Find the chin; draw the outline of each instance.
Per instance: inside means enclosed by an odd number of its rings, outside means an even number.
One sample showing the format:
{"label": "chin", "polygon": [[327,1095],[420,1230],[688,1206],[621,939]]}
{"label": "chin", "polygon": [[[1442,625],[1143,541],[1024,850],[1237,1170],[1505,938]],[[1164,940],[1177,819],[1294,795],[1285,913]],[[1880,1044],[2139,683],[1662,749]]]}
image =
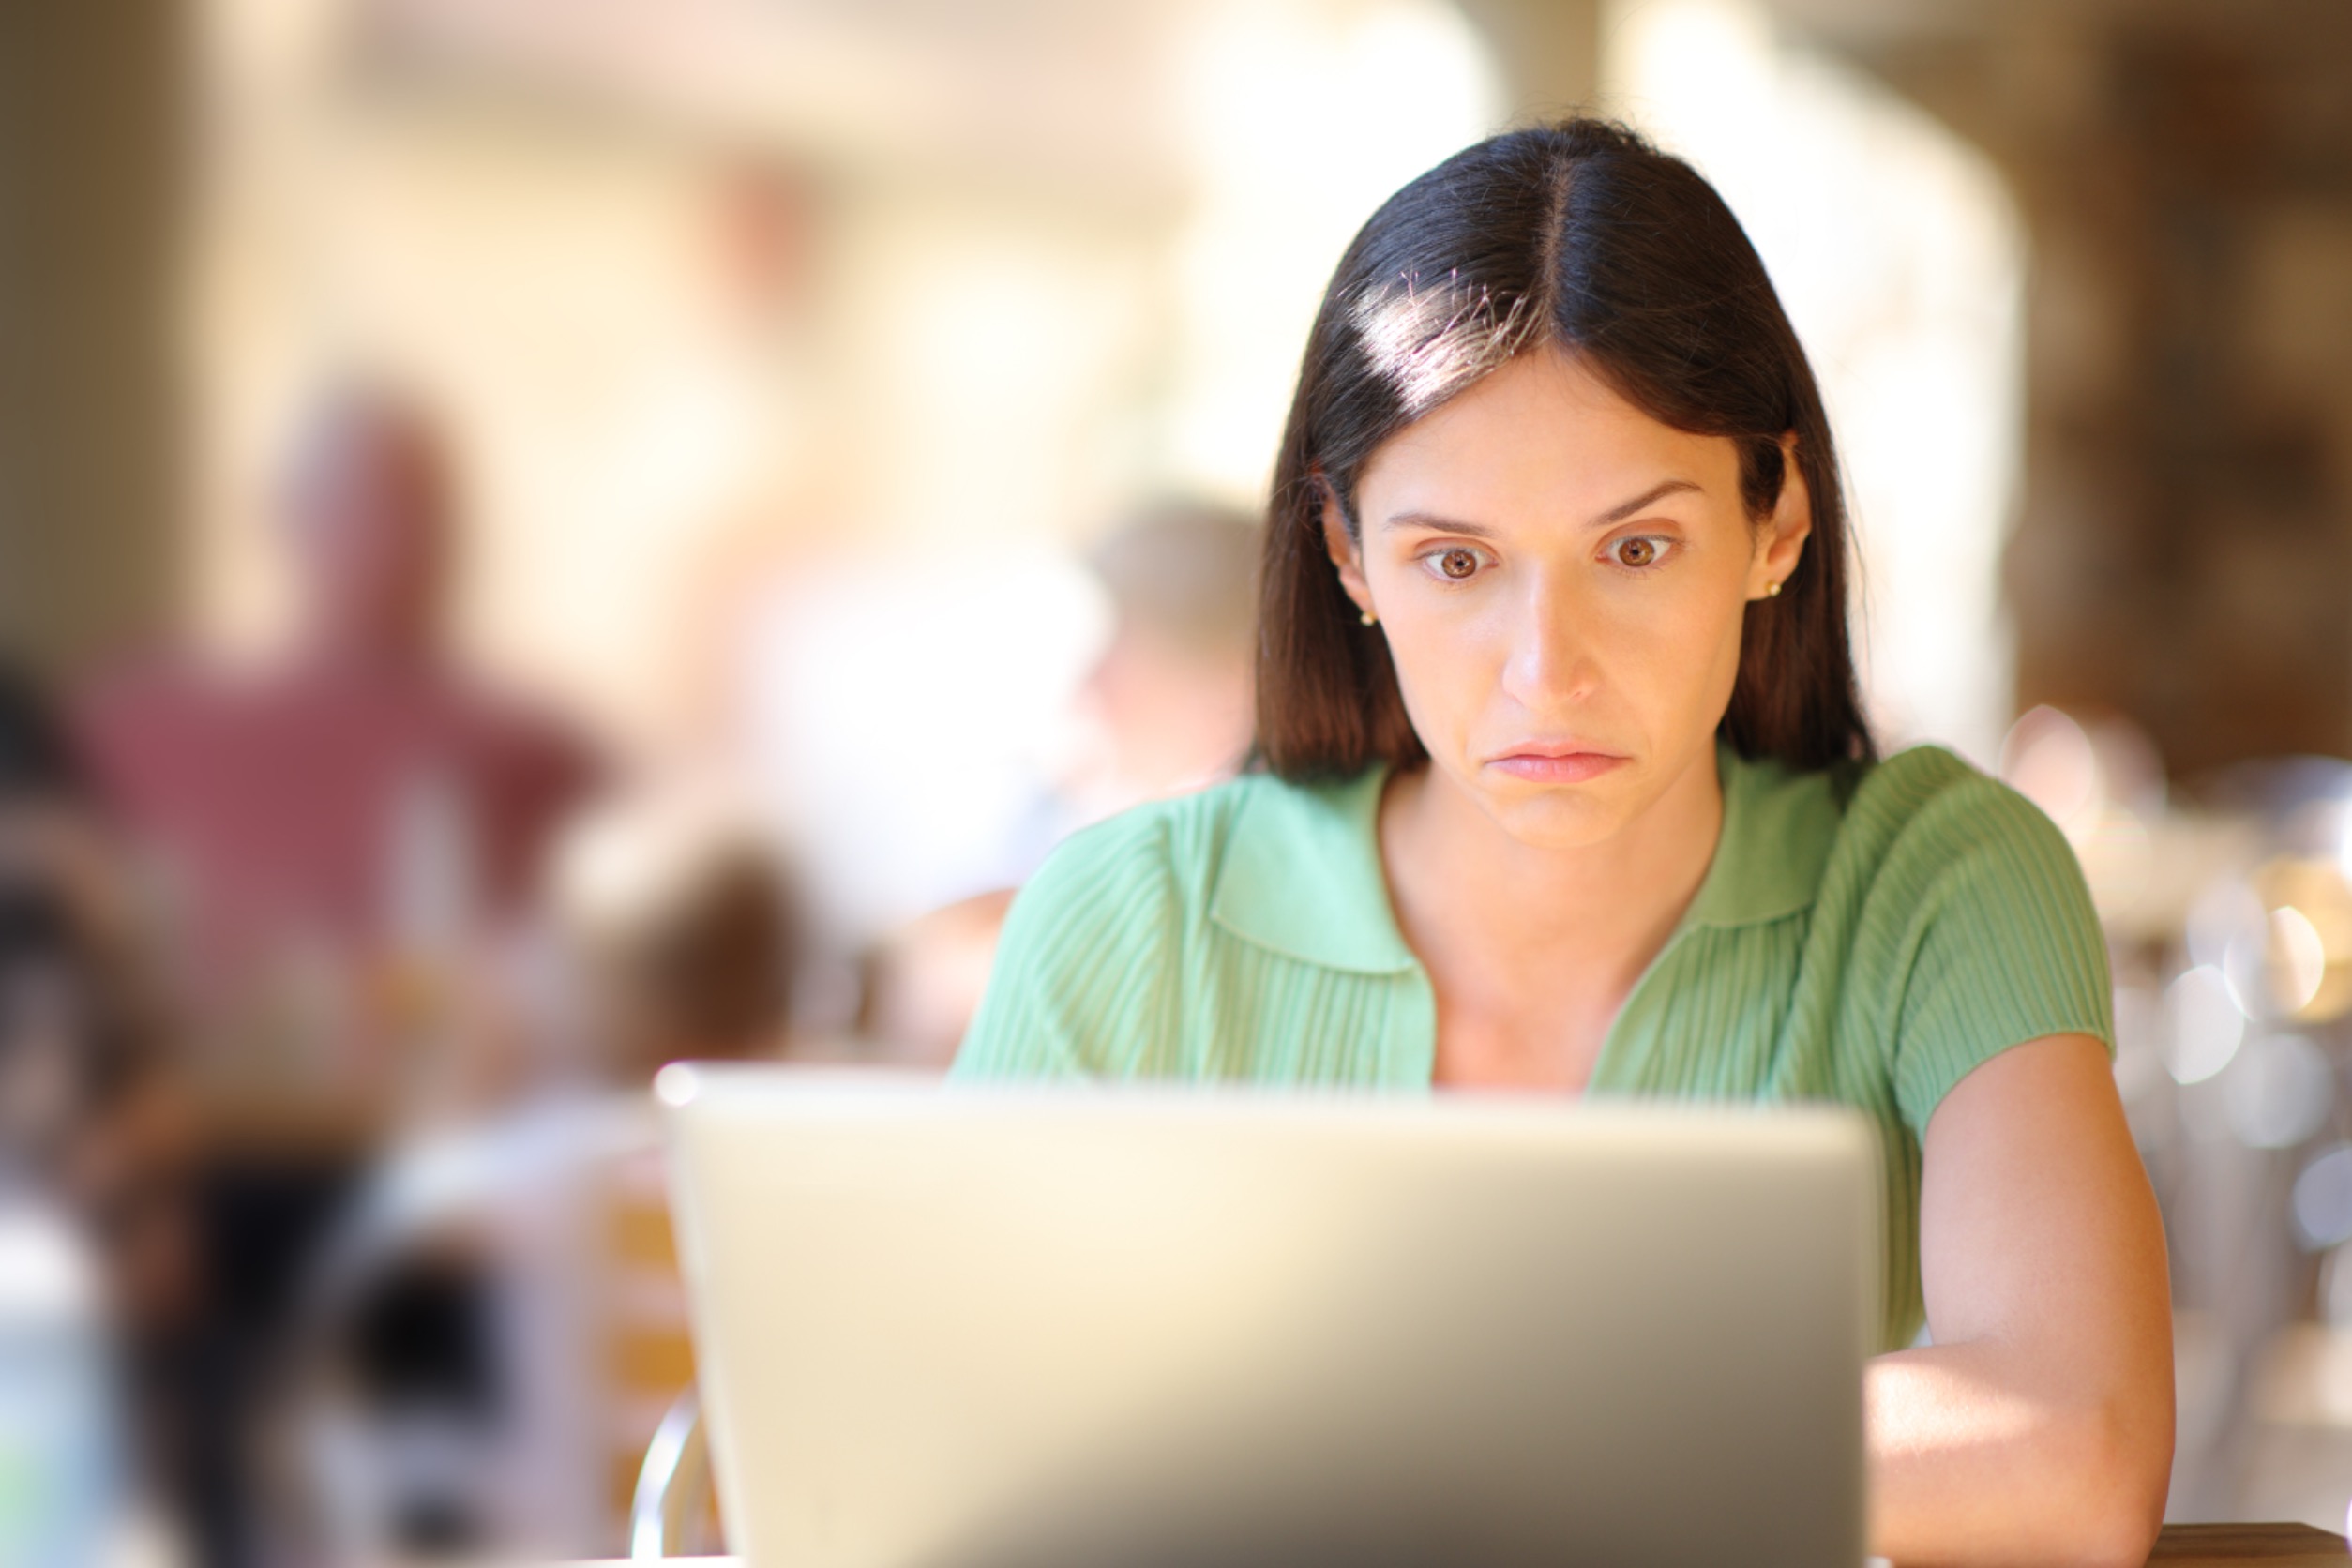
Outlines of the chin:
{"label": "chin", "polygon": [[1545,850],[1581,849],[1608,838],[1622,827],[1628,815],[1616,789],[1603,792],[1590,784],[1481,790],[1478,798],[1485,812],[1506,834],[1531,848]]}

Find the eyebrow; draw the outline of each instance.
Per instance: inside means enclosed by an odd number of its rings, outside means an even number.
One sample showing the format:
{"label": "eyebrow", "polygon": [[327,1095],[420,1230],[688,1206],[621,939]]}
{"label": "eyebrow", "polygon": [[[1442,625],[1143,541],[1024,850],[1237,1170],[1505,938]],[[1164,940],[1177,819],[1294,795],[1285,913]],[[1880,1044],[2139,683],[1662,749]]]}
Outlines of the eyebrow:
{"label": "eyebrow", "polygon": [[1651,490],[1610,509],[1593,520],[1592,526],[1599,527],[1611,525],[1635,515],[1667,496],[1684,492],[1700,493],[1700,485],[1687,479],[1674,478],[1664,481]]}
{"label": "eyebrow", "polygon": [[[1619,523],[1668,496],[1684,492],[1702,493],[1702,487],[1689,479],[1666,479],[1644,492],[1612,507],[1591,520],[1587,526],[1599,529]],[[1477,538],[1492,538],[1494,531],[1487,526],[1416,510],[1391,515],[1383,523],[1384,528],[1416,527]]]}

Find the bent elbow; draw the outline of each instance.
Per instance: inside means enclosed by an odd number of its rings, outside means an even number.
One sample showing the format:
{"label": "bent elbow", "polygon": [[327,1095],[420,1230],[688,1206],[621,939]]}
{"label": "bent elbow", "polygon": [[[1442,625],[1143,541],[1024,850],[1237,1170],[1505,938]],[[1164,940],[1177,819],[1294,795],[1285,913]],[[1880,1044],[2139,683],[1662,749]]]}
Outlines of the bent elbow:
{"label": "bent elbow", "polygon": [[2073,1470],[2065,1560],[2090,1568],[2143,1568],[2161,1530],[2172,1460],[2173,1421],[2168,1398],[2161,1410],[2134,1407],[2132,1402],[2115,1401],[2086,1414],[2064,1442]]}
{"label": "bent elbow", "polygon": [[2085,1568],[2145,1568],[2161,1530],[2162,1504],[2153,1510],[2102,1507],[2090,1510],[2078,1528],[2079,1534],[2063,1560]]}

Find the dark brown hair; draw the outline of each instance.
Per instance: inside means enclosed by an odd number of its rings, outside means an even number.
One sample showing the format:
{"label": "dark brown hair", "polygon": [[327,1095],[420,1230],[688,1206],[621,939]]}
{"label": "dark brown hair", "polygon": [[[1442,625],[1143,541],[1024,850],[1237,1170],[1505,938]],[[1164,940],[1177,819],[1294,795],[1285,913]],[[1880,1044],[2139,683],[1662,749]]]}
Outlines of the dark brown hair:
{"label": "dark brown hair", "polygon": [[1782,594],[1747,605],[1736,686],[1719,731],[1741,753],[1809,770],[1874,755],[1856,691],[1847,631],[1847,528],[1834,450],[1816,380],[1756,253],[1723,200],[1691,167],[1612,123],[1577,119],[1500,135],[1457,154],[1394,194],[1353,238],[1326,290],[1305,353],[1274,474],[1260,593],[1256,762],[1290,780],[1350,775],[1376,761],[1410,763],[1426,755],[1407,716],[1383,633],[1362,625],[1330,562],[1321,523],[1327,492],[1356,536],[1355,488],[1364,463],[1386,439],[1531,348],[1563,347],[1636,407],[1672,428],[1736,442],[1744,502],[1759,520],[1777,503],[1786,475],[1781,438],[1789,432],[1812,508],[1812,535]]}

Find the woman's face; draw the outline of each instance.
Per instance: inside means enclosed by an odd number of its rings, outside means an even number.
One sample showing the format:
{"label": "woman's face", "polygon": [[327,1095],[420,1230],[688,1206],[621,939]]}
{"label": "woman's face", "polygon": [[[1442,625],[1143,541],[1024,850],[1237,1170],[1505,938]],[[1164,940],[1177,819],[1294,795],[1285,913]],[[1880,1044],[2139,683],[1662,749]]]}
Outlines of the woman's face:
{"label": "woman's face", "polygon": [[1566,849],[1602,841],[1642,814],[1697,766],[1713,767],[1713,733],[1729,702],[1739,660],[1743,608],[1794,570],[1811,513],[1794,461],[1773,516],[1759,522],[1744,507],[1733,442],[1673,430],[1632,406],[1564,352],[1548,348],[1527,354],[1381,445],[1358,477],[1360,543],[1349,540],[1335,506],[1326,505],[1325,538],[1349,596],[1382,624],[1410,718],[1433,761],[1433,783],[1457,789],[1508,833],[1531,845]]}

